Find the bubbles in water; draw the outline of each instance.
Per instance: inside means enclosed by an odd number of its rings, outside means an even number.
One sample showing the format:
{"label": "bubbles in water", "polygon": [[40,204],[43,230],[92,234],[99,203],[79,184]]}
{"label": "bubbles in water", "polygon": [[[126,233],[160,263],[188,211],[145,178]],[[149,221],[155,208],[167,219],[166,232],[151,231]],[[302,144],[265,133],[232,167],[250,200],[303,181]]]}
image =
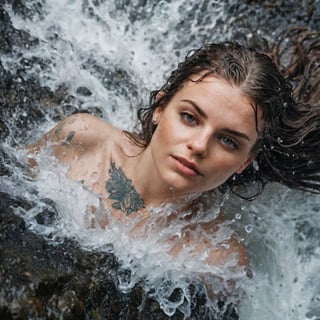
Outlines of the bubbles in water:
{"label": "bubbles in water", "polygon": [[248,233],[251,233],[253,230],[254,229],[252,225],[248,224],[250,225],[246,225],[245,227],[245,231]]}
{"label": "bubbles in water", "polygon": [[239,220],[242,218],[242,214],[241,213],[237,213],[235,216],[236,219]]}

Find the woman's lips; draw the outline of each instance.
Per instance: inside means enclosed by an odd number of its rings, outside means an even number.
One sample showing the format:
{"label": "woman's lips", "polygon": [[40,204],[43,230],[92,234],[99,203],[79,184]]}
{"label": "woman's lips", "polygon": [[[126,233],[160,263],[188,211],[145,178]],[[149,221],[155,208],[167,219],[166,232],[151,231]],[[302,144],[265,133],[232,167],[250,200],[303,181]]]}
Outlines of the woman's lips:
{"label": "woman's lips", "polygon": [[197,176],[202,175],[195,164],[192,162],[191,162],[185,158],[178,156],[173,155],[172,157],[175,161],[175,165],[177,170],[183,174],[187,176]]}

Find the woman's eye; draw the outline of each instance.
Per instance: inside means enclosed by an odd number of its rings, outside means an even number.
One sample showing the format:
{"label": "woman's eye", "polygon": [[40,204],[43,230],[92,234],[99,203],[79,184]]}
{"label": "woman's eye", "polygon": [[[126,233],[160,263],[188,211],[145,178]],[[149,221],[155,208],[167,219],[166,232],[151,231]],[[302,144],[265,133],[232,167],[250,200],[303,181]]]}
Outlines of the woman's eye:
{"label": "woman's eye", "polygon": [[184,122],[186,122],[186,123],[194,125],[197,124],[197,120],[195,116],[189,113],[185,112],[181,113],[181,116]]}
{"label": "woman's eye", "polygon": [[234,150],[239,149],[239,146],[237,142],[233,139],[229,137],[224,136],[220,138],[221,142],[226,146],[229,148],[230,148]]}

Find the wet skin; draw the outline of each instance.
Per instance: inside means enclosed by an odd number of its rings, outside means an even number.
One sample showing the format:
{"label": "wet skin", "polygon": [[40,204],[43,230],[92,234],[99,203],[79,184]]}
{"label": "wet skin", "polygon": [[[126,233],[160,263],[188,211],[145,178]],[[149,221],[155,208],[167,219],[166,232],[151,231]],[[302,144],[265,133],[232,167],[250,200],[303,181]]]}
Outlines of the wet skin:
{"label": "wet skin", "polygon": [[[196,195],[219,186],[233,174],[242,172],[253,160],[251,152],[258,136],[254,110],[249,99],[243,95],[239,88],[231,85],[224,80],[209,76],[199,82],[189,81],[181,88],[168,104],[155,110],[154,117],[158,124],[150,143],[144,151],[125,136],[121,130],[114,127],[102,120],[88,114],[80,114],[69,117],[60,123],[37,143],[29,147],[30,153],[37,153],[44,145],[52,145],[57,159],[69,166],[68,177],[78,180],[98,194],[113,216],[120,219],[128,215],[133,218],[137,216],[144,217],[143,223],[138,224],[142,229],[148,222],[149,208],[158,206],[166,202],[183,203],[187,206],[186,197]],[[180,245],[197,242],[196,251],[211,250],[207,261],[213,264],[220,262],[235,252],[239,252],[239,265],[245,264],[247,258],[243,245],[233,238],[229,240],[229,249],[210,248],[210,243],[201,242],[200,238],[189,238],[181,238]],[[213,232],[217,227],[217,223],[213,221],[209,229]],[[181,247],[176,245],[172,252],[177,253],[176,249]],[[101,222],[102,226],[108,223],[107,219]]]}

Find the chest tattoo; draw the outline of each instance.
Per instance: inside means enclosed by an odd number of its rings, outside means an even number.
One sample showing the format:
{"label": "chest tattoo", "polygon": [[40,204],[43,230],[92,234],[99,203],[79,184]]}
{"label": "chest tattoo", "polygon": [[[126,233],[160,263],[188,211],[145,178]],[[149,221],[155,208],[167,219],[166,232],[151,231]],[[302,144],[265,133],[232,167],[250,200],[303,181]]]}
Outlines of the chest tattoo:
{"label": "chest tattoo", "polygon": [[106,189],[109,193],[109,199],[114,200],[112,207],[126,213],[126,215],[130,215],[131,213],[136,212],[140,209],[144,208],[145,206],[144,202],[140,195],[132,184],[132,180],[127,178],[124,173],[121,167],[116,168],[115,164],[116,163],[112,162],[109,171],[110,178],[106,182]]}

